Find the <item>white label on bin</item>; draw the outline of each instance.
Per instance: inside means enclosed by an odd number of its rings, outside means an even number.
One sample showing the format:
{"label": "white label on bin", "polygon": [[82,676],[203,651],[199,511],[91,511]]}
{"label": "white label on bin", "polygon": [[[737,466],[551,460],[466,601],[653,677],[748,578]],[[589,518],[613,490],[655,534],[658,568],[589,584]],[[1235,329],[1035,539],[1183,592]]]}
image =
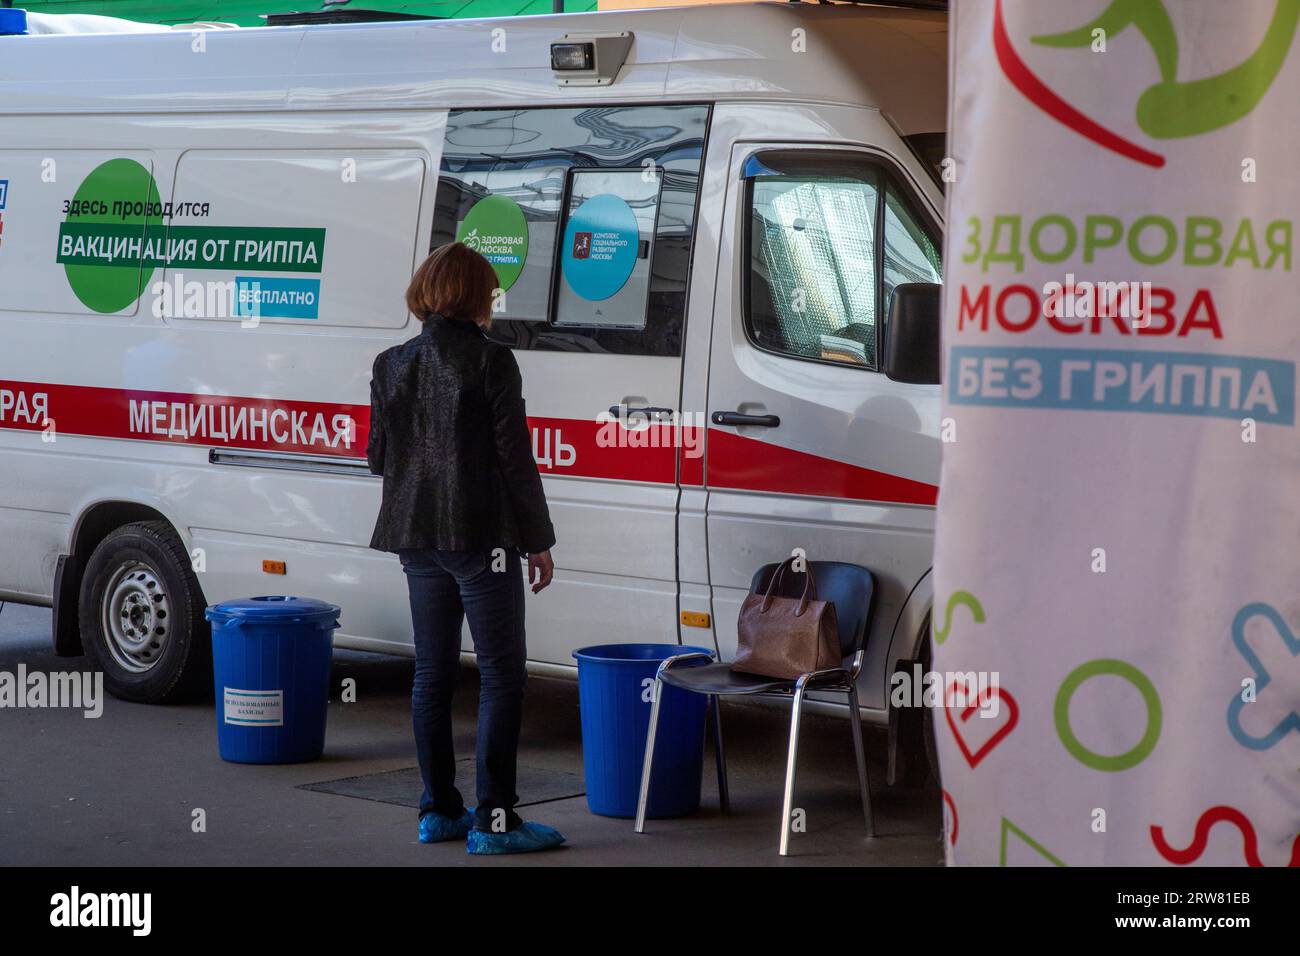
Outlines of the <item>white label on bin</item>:
{"label": "white label on bin", "polygon": [[223,714],[224,723],[246,726],[283,726],[283,690],[243,690],[224,687]]}

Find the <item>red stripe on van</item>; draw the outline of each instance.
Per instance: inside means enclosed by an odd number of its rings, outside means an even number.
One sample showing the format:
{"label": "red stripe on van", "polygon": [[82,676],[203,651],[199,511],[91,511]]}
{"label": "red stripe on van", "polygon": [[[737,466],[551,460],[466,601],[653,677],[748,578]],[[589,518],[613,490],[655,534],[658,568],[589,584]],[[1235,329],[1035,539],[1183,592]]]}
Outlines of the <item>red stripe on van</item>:
{"label": "red stripe on van", "polygon": [[681,485],[688,487],[702,487],[705,483],[705,457],[697,452],[702,448],[705,429],[695,426],[683,426],[684,431],[691,440],[690,445],[679,450],[679,480]]}
{"label": "red stripe on van", "polygon": [[[363,457],[369,429],[369,406],[360,405],[122,389],[0,380],[0,428],[40,432],[51,426],[50,435],[71,435],[354,458]],[[578,419],[529,417],[534,453],[542,474],[670,484],[680,479],[682,486],[704,487],[706,470],[700,442],[702,429],[695,426],[655,425],[645,429],[629,429],[618,423]],[[930,505],[938,500],[935,486],[710,428],[708,435],[707,485],[711,487]],[[355,434],[347,434],[349,419]]]}
{"label": "red stripe on van", "polygon": [[937,502],[938,486],[850,464],[837,460],[786,448],[770,443],[711,428],[708,435],[707,477],[711,487],[934,506]]}
{"label": "red stripe on van", "polygon": [[364,455],[369,423],[369,406],[206,394],[178,393],[42,383],[0,381],[0,424],[2,428],[42,432],[49,428],[54,441],[61,434],[345,457]]}
{"label": "red stripe on van", "polygon": [[650,426],[643,429],[628,429],[613,419],[607,421],[529,416],[528,422],[532,433],[533,451],[541,474],[548,475],[584,477],[672,484],[676,482],[677,426],[667,424]]}

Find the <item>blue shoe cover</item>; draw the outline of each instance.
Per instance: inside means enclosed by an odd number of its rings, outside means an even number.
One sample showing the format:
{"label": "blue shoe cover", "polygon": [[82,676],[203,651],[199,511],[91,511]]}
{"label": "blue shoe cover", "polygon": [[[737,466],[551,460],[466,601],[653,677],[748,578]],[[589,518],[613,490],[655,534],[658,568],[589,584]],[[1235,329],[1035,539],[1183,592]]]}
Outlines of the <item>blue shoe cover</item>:
{"label": "blue shoe cover", "polygon": [[515,829],[501,834],[472,828],[467,837],[467,853],[477,855],[510,854],[537,851],[556,847],[565,842],[565,838],[554,828],[534,822],[525,822]]}
{"label": "blue shoe cover", "polygon": [[449,841],[465,837],[474,825],[474,816],[472,810],[467,810],[457,819],[441,815],[435,812],[425,813],[419,820],[419,842],[426,844]]}

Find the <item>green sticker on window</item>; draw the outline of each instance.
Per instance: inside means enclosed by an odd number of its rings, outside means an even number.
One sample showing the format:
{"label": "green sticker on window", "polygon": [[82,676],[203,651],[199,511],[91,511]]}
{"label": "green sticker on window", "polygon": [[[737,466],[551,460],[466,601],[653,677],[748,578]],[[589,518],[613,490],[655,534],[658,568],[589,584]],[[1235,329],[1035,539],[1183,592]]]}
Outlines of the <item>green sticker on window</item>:
{"label": "green sticker on window", "polygon": [[527,224],[522,210],[515,201],[503,195],[490,195],[478,201],[470,210],[457,231],[457,240],[482,254],[494,267],[502,290],[508,290],[515,282],[524,268],[528,246]]}

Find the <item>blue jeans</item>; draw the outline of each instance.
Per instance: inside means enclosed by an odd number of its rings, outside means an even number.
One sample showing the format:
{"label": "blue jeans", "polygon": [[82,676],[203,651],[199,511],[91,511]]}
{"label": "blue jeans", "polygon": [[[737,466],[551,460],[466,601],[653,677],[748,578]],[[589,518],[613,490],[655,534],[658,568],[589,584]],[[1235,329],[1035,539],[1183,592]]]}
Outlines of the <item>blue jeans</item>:
{"label": "blue jeans", "polygon": [[424,788],[419,814],[432,811],[454,818],[464,815],[464,800],[455,786],[456,762],[453,746],[451,704],[459,669],[462,623],[467,614],[481,679],[477,735],[476,828],[498,832],[517,828],[523,820],[515,813],[518,745],[526,670],[523,572],[517,555],[507,549],[504,570],[493,570],[493,553],[426,550],[408,550],[398,553],[408,582],[416,655],[412,700],[414,735]]}

